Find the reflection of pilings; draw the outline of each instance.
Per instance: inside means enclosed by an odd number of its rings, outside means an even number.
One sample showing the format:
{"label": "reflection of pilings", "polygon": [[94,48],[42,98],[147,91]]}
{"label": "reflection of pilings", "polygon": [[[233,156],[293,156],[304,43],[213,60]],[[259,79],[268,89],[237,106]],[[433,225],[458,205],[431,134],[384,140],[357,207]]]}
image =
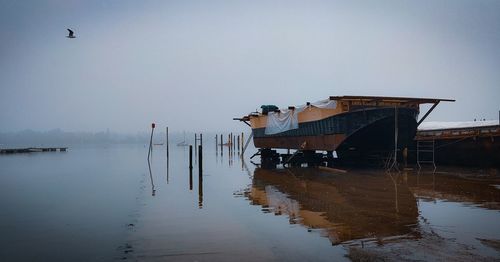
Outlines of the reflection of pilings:
{"label": "reflection of pilings", "polygon": [[167,184],[169,184],[169,158],[167,155]]}
{"label": "reflection of pilings", "polygon": [[198,165],[199,163],[199,177],[198,182],[199,180],[198,187],[199,200],[198,202],[199,208],[202,208],[203,204],[203,175],[202,164],[203,158],[202,149],[202,145],[197,146],[199,147],[198,154],[199,154],[198,159],[199,157]]}
{"label": "reflection of pilings", "polygon": [[152,191],[152,196],[155,196],[155,188],[152,174],[150,160],[148,157],[148,164],[150,179]]}
{"label": "reflection of pilings", "polygon": [[[392,181],[394,186],[395,192],[395,209],[396,215],[399,214],[399,210],[398,197],[398,188],[396,179],[393,177],[391,173],[387,173]],[[398,174],[395,175],[398,176]]]}
{"label": "reflection of pilings", "polygon": [[202,147],[200,144],[198,147],[198,159],[199,171],[201,177],[202,171],[202,159],[203,161]]}
{"label": "reflection of pilings", "polygon": [[244,145],[244,134],[242,131],[241,136],[241,148],[243,151]]}
{"label": "reflection of pilings", "polygon": [[203,206],[203,180],[201,175],[199,176],[198,191],[198,207],[201,209]]}
{"label": "reflection of pilings", "polygon": [[192,190],[193,188],[193,181],[192,168],[190,168],[189,171],[189,190]]}

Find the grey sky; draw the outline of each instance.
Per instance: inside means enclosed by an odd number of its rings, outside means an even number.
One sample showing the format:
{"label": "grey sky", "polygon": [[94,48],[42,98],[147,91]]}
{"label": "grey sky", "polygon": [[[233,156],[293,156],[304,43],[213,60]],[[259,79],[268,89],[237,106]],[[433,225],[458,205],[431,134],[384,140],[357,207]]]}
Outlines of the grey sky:
{"label": "grey sky", "polygon": [[[0,131],[13,131],[25,129],[45,130],[59,127],[71,131],[89,131],[109,129],[120,132],[133,132],[146,129],[152,120],[178,131],[224,131],[245,129],[244,125],[230,120],[256,109],[262,104],[275,104],[281,107],[324,99],[331,95],[375,95],[453,98],[458,102],[441,104],[428,119],[437,121],[470,120],[477,118],[497,119],[500,106],[500,1],[197,1],[0,1]],[[75,29],[76,39],[66,39],[66,28]]]}

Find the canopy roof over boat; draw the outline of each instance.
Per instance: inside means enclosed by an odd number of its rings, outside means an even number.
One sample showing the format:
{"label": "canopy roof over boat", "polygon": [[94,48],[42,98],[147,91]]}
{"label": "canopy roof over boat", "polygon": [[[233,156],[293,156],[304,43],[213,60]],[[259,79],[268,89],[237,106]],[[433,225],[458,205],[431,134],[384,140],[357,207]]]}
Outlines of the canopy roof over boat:
{"label": "canopy roof over boat", "polygon": [[373,96],[330,96],[330,100],[343,101],[358,101],[363,103],[378,102],[394,103],[403,104],[433,104],[432,106],[425,114],[417,123],[418,127],[434,109],[441,101],[450,102],[455,102],[455,100],[451,99],[427,98],[422,98],[400,97],[395,97]]}
{"label": "canopy roof over boat", "polygon": [[496,126],[500,125],[499,120],[480,120],[478,121],[471,121],[449,122],[440,122],[436,121],[430,122],[424,122],[420,125],[419,130],[425,131],[428,130],[434,130],[451,129],[466,128],[487,127],[492,126]]}
{"label": "canopy roof over boat", "polygon": [[395,97],[375,96],[330,96],[330,100],[345,101],[352,101],[373,102],[377,101],[384,102],[389,102],[410,103],[414,103],[423,104],[430,103],[434,104],[442,101],[449,102],[454,102],[456,101],[451,99],[429,98],[424,98],[402,97]]}
{"label": "canopy roof over boat", "polygon": [[[330,102],[345,101],[359,103],[363,104],[376,103],[384,103],[396,105],[406,105],[433,104],[432,106],[417,123],[418,127],[427,117],[441,101],[448,102],[456,102],[452,99],[428,98],[402,97],[371,96],[330,96],[329,99],[323,100],[317,102],[312,104],[308,102],[306,106],[312,105],[318,107],[322,107],[329,108]],[[245,116],[241,118],[233,118],[233,120],[237,120],[245,122],[246,124],[250,126],[246,121],[249,121],[251,115],[258,116],[258,114],[251,113],[250,115]],[[292,106],[287,109],[296,110],[296,107]],[[299,109],[305,106],[303,105],[298,107]],[[323,105],[327,105],[326,107]]]}

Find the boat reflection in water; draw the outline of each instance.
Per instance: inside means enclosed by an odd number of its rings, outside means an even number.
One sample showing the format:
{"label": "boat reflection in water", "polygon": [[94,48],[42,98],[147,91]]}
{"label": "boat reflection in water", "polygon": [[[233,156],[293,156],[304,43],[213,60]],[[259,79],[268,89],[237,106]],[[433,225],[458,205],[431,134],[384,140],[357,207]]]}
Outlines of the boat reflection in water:
{"label": "boat reflection in water", "polygon": [[290,223],[299,223],[310,229],[320,229],[321,233],[329,238],[333,245],[359,239],[368,240],[376,240],[389,237],[396,237],[414,238],[419,237],[418,232],[414,229],[418,223],[418,214],[417,201],[403,180],[403,176],[377,173],[365,173],[334,175],[314,168],[271,170],[257,168],[254,173],[252,188],[247,192],[249,200],[254,204],[263,206],[265,211],[273,212],[278,215],[287,215],[290,219]]}
{"label": "boat reflection in water", "polygon": [[317,168],[277,169],[272,170],[257,168],[254,173],[251,187],[246,190],[245,194],[253,205],[262,205],[263,211],[288,216],[290,224],[300,224],[312,231],[318,231],[324,236],[329,238],[333,245],[342,244],[356,245],[371,242],[381,243],[405,239],[420,239],[425,232],[428,222],[425,216],[430,214],[422,214],[418,207],[424,202],[432,201],[437,204],[449,202],[456,202],[472,208],[500,210],[500,187],[485,179],[470,178],[447,174],[424,174],[408,173],[392,174],[381,171],[351,171],[345,174],[333,174]]}

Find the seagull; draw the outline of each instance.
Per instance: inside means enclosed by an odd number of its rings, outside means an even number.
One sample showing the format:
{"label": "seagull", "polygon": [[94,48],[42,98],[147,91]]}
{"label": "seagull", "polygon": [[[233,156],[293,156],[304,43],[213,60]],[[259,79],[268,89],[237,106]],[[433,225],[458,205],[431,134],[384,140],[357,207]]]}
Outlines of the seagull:
{"label": "seagull", "polygon": [[67,29],[69,33],[68,36],[65,37],[69,38],[77,38],[74,36],[74,32],[70,29]]}

